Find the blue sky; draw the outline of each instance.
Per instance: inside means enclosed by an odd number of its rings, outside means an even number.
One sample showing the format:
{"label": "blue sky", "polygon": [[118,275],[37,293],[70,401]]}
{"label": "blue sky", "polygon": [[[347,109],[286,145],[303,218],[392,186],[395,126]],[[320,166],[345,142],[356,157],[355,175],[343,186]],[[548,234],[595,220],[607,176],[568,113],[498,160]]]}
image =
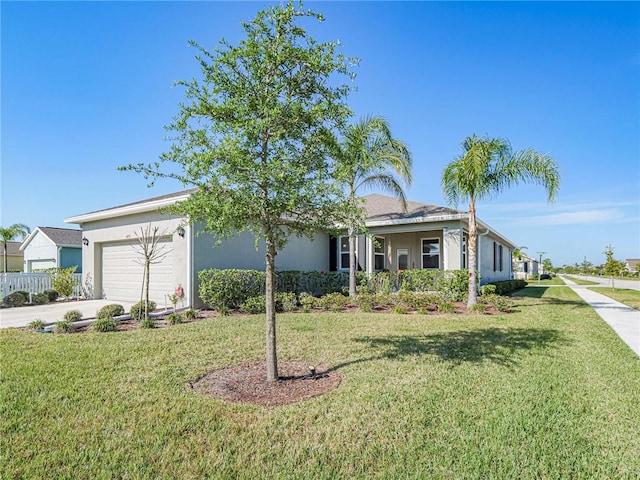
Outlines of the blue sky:
{"label": "blue sky", "polygon": [[[462,140],[472,134],[509,138],[514,149],[532,148],[553,157],[560,165],[563,177],[558,202],[549,206],[541,186],[516,187],[478,206],[479,217],[534,255],[543,250],[556,266],[584,260],[603,264],[605,245],[612,244],[617,259],[640,258],[640,2],[501,3],[393,2],[305,2],[305,6],[324,14],[326,21],[309,29],[318,41],[340,40],[344,54],[361,59],[349,104],[357,117],[371,113],[386,117],[396,136],[408,143],[414,158],[414,183],[407,196],[413,200],[444,205],[440,184],[442,170],[459,152]],[[5,2],[1,4],[2,103],[1,226],[19,222],[32,226],[69,226],[62,221],[67,217],[183,189],[180,185],[163,180],[150,189],[140,174],[116,171],[119,165],[155,161],[168,147],[164,128],[176,113],[183,91],[172,83],[199,75],[190,38],[211,49],[223,37],[235,44],[242,37],[241,20],[249,20],[269,2]]]}

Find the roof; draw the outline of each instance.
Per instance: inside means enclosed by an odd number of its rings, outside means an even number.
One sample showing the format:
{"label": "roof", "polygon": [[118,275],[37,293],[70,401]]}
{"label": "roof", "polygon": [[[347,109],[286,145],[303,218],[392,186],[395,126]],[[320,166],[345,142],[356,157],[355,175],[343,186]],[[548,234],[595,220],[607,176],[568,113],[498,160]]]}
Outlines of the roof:
{"label": "roof", "polygon": [[634,268],[638,265],[640,264],[640,259],[626,259],[626,262],[629,267],[633,269]]}
{"label": "roof", "polygon": [[81,225],[86,222],[94,221],[157,210],[163,207],[171,205],[186,198],[198,189],[193,188],[187,190],[154,197],[105,209],[95,211],[71,217],[64,219],[65,223],[73,223]]}
{"label": "roof", "polygon": [[31,233],[22,243],[19,250],[24,250],[34,237],[35,237],[39,231],[52,241],[53,244],[59,247],[81,247],[82,239],[82,230],[52,227],[42,227],[38,226]]}
{"label": "roof", "polygon": [[[12,256],[12,255],[17,256],[22,256],[23,254],[20,250],[20,248],[21,242],[10,241],[8,242],[7,243],[7,255]],[[0,243],[0,255],[4,254],[4,245]]]}
{"label": "roof", "polygon": [[397,220],[424,219],[433,217],[466,216],[466,212],[444,207],[423,203],[411,201],[407,201],[407,211],[403,212],[401,199],[379,194],[371,194],[363,197],[365,210],[367,214],[367,223],[374,222],[381,222]]}

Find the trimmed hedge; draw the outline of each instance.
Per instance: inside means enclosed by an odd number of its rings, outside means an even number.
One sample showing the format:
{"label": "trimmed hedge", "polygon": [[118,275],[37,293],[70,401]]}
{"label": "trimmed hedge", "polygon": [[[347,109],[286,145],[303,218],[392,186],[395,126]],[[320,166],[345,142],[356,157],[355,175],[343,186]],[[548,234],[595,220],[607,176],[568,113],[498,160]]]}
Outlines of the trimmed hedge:
{"label": "trimmed hedge", "polygon": [[525,287],[528,283],[524,280],[508,280],[504,281],[492,282],[485,285],[490,285],[495,286],[495,291],[487,292],[488,293],[494,293],[498,295],[505,295]]}

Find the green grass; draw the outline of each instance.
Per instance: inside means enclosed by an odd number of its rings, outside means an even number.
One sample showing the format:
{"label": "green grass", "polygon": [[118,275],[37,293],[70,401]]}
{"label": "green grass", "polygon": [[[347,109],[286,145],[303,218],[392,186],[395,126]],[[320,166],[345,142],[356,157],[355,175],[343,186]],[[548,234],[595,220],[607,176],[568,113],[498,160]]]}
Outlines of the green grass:
{"label": "green grass", "polygon": [[529,286],[533,286],[542,285],[546,286],[551,285],[565,285],[564,281],[559,277],[557,276],[555,277],[550,278],[552,279],[546,279],[540,280],[540,282],[539,283],[537,279],[533,279],[527,280]]}
{"label": "green grass", "polygon": [[264,352],[264,320],[262,316],[217,318],[160,329],[64,335],[39,334],[13,330],[1,330],[0,478],[277,479],[383,478],[387,479],[636,478],[640,467],[640,360],[569,288],[523,289],[515,300],[516,313],[494,316],[348,314],[344,313],[284,314],[278,318],[279,360],[299,359],[336,365],[344,380],[338,389],[309,401],[280,407],[261,407],[226,403],[194,393],[187,383],[210,369],[261,360]]}
{"label": "green grass", "polygon": [[603,287],[594,287],[589,289],[605,295],[606,295],[615,300],[631,307],[635,309],[640,310],[640,291],[636,290],[615,288],[615,290],[611,288]]}
{"label": "green grass", "polygon": [[598,285],[598,283],[593,281],[582,279],[578,277],[570,276],[565,276],[570,280],[579,285]]}

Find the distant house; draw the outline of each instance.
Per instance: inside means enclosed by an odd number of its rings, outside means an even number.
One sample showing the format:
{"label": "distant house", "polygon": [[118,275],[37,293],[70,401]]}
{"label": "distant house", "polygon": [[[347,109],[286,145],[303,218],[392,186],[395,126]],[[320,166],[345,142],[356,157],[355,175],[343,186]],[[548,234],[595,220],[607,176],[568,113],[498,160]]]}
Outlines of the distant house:
{"label": "distant house", "polygon": [[20,247],[24,257],[24,272],[33,272],[53,267],[66,268],[77,266],[76,273],[82,273],[82,230],[48,227],[37,227],[25,238]]}
{"label": "distant house", "polygon": [[521,256],[513,259],[513,270],[515,279],[520,279],[525,280],[537,277],[539,269],[539,264],[538,260],[534,259],[522,254]]}
{"label": "distant house", "polygon": [[630,272],[637,272],[640,265],[640,259],[626,259],[625,264],[626,270]]}
{"label": "distant house", "polygon": [[21,242],[8,241],[7,244],[7,252],[4,251],[4,245],[0,243],[0,260],[2,263],[4,269],[4,258],[6,254],[7,260],[7,266],[8,272],[19,272],[23,271],[23,253],[20,249]]}
{"label": "distant house", "polygon": [[[148,225],[157,226],[161,236],[159,247],[163,255],[162,261],[150,268],[150,298],[161,305],[180,285],[185,296],[185,303],[194,306],[203,305],[198,296],[198,272],[208,268],[264,269],[264,244],[256,250],[253,236],[246,231],[216,246],[215,239],[208,233],[196,234],[202,230],[201,224],[189,225],[184,218],[171,216],[158,210],[188,198],[190,190],[67,218],[65,222],[80,225],[85,239],[83,249],[83,283],[91,286],[96,298],[104,298],[115,301],[137,301],[140,297],[143,269],[136,248],[136,233]],[[382,195],[363,196],[370,236],[359,236],[355,254],[359,269],[367,272],[412,269],[454,270],[467,268],[468,214],[462,211],[416,202],[408,202],[408,211],[403,213],[398,199]],[[349,244],[346,236],[332,237],[328,232],[317,232],[313,239],[291,237],[286,247],[277,254],[276,265],[278,270],[348,271]],[[482,283],[512,278],[511,259],[515,244],[479,220],[478,231],[478,263]]]}

